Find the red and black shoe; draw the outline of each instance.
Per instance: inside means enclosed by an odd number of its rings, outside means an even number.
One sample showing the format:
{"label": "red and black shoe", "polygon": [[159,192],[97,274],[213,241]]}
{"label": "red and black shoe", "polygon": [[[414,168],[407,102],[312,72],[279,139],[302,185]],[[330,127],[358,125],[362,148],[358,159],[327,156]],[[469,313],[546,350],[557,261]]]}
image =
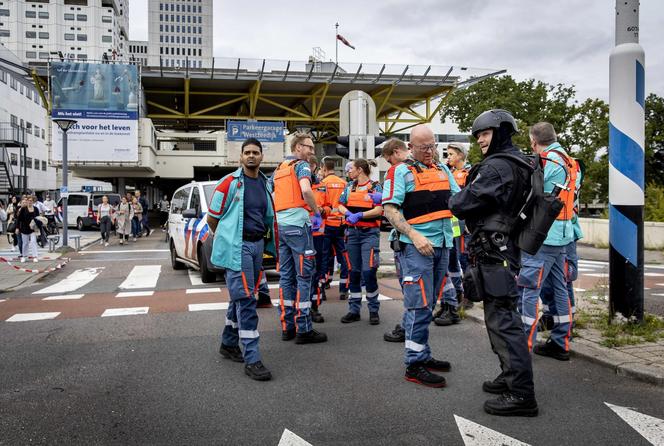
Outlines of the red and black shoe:
{"label": "red and black shoe", "polygon": [[432,373],[421,363],[410,364],[406,369],[405,378],[408,381],[434,388],[441,388],[446,386],[446,382],[445,378],[439,375]]}

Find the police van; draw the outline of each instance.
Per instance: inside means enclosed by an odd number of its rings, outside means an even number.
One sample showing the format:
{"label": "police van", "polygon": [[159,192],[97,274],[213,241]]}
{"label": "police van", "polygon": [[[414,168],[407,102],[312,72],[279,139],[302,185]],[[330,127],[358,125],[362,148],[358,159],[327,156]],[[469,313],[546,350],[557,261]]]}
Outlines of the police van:
{"label": "police van", "polygon": [[[217,182],[213,181],[197,182],[192,182],[176,190],[172,197],[168,221],[168,240],[172,267],[176,270],[189,266],[200,271],[202,283],[214,282],[218,273],[222,273],[223,269],[217,268],[209,262],[212,250],[213,235],[209,231],[207,220],[207,213]],[[264,254],[264,269],[273,269],[277,266],[274,257],[268,254]]]}

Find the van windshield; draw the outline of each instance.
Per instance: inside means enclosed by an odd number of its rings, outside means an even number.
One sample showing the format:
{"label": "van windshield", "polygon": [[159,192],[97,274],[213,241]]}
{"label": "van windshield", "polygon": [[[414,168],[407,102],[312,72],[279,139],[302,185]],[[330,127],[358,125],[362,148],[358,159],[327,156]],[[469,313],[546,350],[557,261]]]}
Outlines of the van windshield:
{"label": "van windshield", "polygon": [[101,204],[103,196],[107,196],[110,204],[114,206],[117,206],[120,202],[120,195],[118,194],[104,194],[100,195],[95,195],[93,198],[94,207],[96,210],[96,207],[100,204]]}

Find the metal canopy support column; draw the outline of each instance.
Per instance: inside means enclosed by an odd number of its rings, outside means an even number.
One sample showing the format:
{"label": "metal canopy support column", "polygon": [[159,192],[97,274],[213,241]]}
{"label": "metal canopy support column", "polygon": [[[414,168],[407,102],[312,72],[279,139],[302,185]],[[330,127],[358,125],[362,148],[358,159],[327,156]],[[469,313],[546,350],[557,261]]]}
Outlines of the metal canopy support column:
{"label": "metal canopy support column", "polygon": [[260,92],[260,88],[263,81],[259,80],[254,82],[249,94],[249,114],[251,119],[255,119],[256,107],[259,98]]}
{"label": "metal canopy support column", "polygon": [[184,114],[186,119],[188,119],[190,110],[189,105],[190,107],[190,78],[186,77],[184,80]]}

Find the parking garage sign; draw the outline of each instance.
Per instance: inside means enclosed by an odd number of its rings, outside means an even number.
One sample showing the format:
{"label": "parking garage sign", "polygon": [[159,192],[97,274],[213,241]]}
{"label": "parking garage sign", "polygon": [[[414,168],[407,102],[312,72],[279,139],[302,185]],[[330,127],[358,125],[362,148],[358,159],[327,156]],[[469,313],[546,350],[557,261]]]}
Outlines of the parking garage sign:
{"label": "parking garage sign", "polygon": [[227,141],[243,141],[249,138],[254,138],[262,142],[269,143],[280,143],[284,142],[284,127],[283,122],[259,121],[227,121]]}

